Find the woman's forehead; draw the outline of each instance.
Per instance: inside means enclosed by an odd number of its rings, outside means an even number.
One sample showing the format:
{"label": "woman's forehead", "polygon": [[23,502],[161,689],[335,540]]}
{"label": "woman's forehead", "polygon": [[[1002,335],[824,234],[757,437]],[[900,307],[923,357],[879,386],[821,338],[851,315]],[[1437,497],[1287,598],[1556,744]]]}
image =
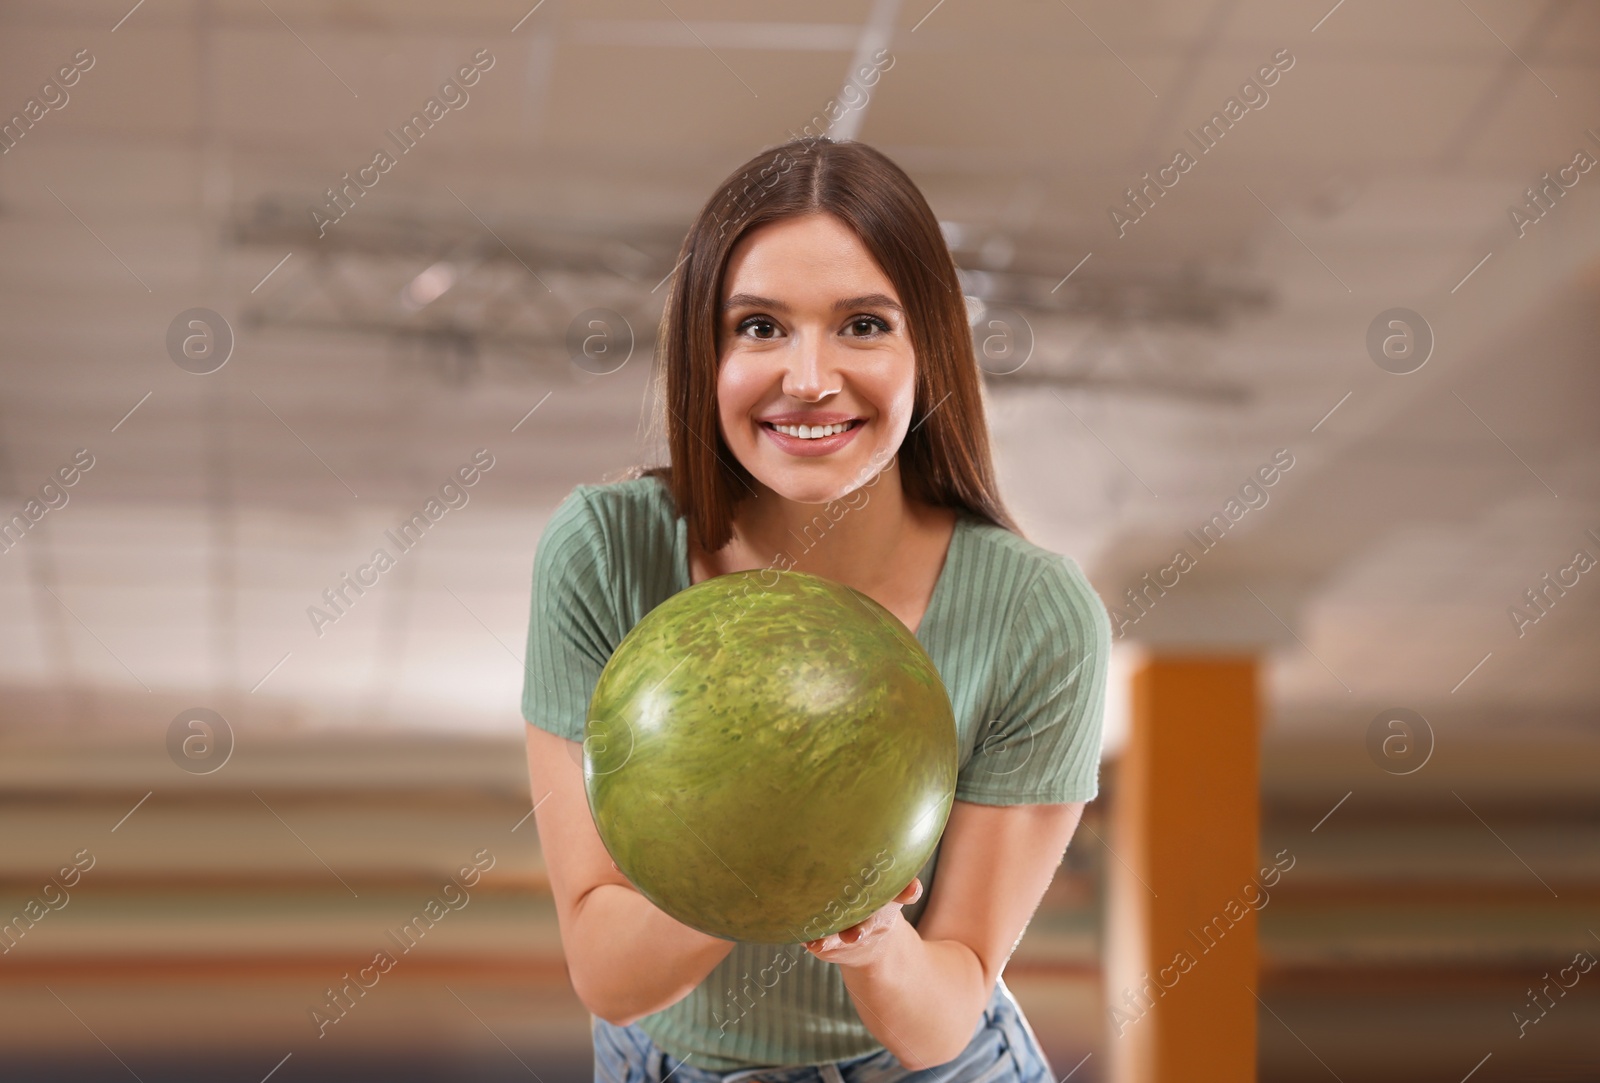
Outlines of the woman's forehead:
{"label": "woman's forehead", "polygon": [[763,224],[741,238],[732,251],[723,280],[724,301],[736,293],[808,304],[876,293],[898,298],[892,284],[855,232],[831,215],[811,215]]}

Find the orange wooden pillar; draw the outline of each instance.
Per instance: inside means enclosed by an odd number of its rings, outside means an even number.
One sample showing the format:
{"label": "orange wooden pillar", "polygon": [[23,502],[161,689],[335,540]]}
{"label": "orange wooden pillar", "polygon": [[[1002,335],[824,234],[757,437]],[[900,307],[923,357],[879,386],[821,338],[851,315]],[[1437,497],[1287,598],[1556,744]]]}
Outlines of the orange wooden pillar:
{"label": "orange wooden pillar", "polygon": [[1264,904],[1259,877],[1259,709],[1256,659],[1249,655],[1207,656],[1154,653],[1143,658],[1131,672],[1130,731],[1117,768],[1108,869],[1105,993],[1110,1080],[1114,1083],[1250,1083],[1256,1079],[1257,909]]}

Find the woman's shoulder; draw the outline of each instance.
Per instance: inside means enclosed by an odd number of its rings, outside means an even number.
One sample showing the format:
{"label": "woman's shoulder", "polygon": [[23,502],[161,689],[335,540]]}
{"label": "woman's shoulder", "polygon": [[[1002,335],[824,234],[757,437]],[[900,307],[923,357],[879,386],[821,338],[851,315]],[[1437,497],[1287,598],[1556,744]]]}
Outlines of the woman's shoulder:
{"label": "woman's shoulder", "polygon": [[552,513],[535,551],[545,553],[549,576],[598,584],[630,613],[640,606],[639,615],[671,591],[679,561],[681,524],[677,521],[670,493],[658,477],[643,475],[609,482],[577,484]]}
{"label": "woman's shoulder", "polygon": [[675,516],[670,493],[660,478],[649,475],[640,475],[607,482],[579,484],[573,487],[552,514],[549,529],[565,529],[569,531],[584,531],[591,534],[634,533],[652,526],[670,525]]}
{"label": "woman's shoulder", "polygon": [[1073,557],[1050,550],[1004,527],[968,513],[964,523],[969,543],[962,562],[964,577],[998,586],[1003,598],[991,598],[991,604],[1003,601],[1014,615],[1027,605],[1035,612],[1049,612],[1077,624],[1088,623],[1098,626],[1108,638],[1110,625],[1106,608],[1078,562]]}

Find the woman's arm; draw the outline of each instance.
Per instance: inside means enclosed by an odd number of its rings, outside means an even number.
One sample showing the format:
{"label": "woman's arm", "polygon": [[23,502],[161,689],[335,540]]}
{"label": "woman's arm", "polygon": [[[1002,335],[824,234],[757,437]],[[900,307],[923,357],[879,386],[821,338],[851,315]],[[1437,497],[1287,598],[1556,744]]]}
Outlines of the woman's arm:
{"label": "woman's arm", "polygon": [[991,806],[956,800],[942,838],[934,889],[916,927],[895,912],[876,934],[843,944],[837,935],[826,938],[813,950],[820,958],[837,963],[862,1022],[908,1070],[926,1069],[955,1059],[971,1039],[998,978],[1049,885],[1081,817],[1085,803]]}
{"label": "woman's arm", "polygon": [[584,787],[579,744],[527,724],[527,752],[537,828],[557,912],[559,928],[571,982],[580,1001],[595,1015],[617,1025],[628,1025],[640,1017],[665,1008],[687,996],[733,948],[735,943],[699,932],[670,917],[634,889],[615,867],[594,826]]}

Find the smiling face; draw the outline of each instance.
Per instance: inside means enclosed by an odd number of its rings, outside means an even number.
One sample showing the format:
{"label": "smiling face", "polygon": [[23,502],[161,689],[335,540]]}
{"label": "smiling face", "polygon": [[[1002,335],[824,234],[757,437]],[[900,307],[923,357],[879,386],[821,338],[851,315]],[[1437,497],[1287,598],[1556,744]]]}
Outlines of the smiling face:
{"label": "smiling face", "polygon": [[830,214],[819,213],[764,224],[747,233],[731,251],[724,276],[717,334],[719,362],[717,389],[719,423],[728,447],[759,483],[788,500],[820,505],[847,495],[890,464],[909,427],[914,401],[914,356],[905,314],[893,285],[851,228]]}

